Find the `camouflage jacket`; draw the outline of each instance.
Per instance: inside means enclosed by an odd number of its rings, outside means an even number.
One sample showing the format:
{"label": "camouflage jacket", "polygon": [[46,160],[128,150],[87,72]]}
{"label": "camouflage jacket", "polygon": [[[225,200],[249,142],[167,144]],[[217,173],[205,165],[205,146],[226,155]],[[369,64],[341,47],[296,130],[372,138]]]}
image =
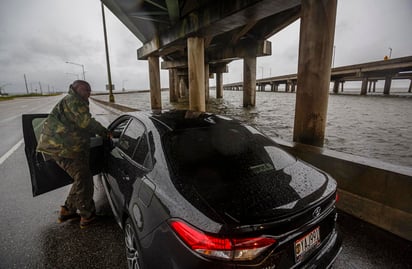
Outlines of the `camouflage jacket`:
{"label": "camouflage jacket", "polygon": [[77,93],[70,89],[68,94],[55,106],[43,125],[43,127],[37,147],[37,151],[45,153],[52,156],[57,156],[67,158],[88,158],[90,149],[90,137],[96,135],[106,136],[109,131],[92,117],[89,111],[89,103],[81,98]]}

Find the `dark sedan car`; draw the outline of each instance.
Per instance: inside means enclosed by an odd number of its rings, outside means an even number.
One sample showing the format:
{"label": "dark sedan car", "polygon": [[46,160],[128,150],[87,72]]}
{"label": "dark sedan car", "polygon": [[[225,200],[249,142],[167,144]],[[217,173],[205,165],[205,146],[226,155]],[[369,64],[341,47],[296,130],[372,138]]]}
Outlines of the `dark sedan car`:
{"label": "dark sedan car", "polygon": [[[112,146],[103,154],[101,147],[94,147],[92,156],[105,156],[104,167],[92,167],[96,173],[101,172],[104,186],[117,221],[124,231],[127,256],[129,268],[326,268],[331,265],[341,249],[341,239],[335,227],[337,215],[335,205],[337,197],[335,180],[325,173],[299,160],[280,149],[275,142],[257,130],[236,120],[212,114],[183,111],[167,111],[160,113],[136,112],[119,117],[109,127],[113,133]],[[36,171],[49,170],[37,154],[26,148],[28,159],[36,159],[38,163],[30,166],[32,178],[36,178]],[[34,184],[38,190],[41,184]]]}

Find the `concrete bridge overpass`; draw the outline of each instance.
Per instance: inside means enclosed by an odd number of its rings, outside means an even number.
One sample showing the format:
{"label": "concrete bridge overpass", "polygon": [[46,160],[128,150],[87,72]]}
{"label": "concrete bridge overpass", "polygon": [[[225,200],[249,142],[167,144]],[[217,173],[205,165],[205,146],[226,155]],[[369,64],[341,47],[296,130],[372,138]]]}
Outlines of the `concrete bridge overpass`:
{"label": "concrete bridge overpass", "polygon": [[169,69],[170,101],[177,101],[181,95],[189,98],[189,109],[197,111],[205,111],[209,91],[208,78],[211,73],[216,73],[217,97],[222,97],[223,88],[222,73],[227,71],[227,64],[235,59],[243,59],[243,106],[254,106],[256,98],[256,57],[271,54],[271,43],[266,40],[299,18],[301,18],[298,73],[300,78],[297,87],[301,89],[297,94],[294,135],[295,141],[322,147],[324,142],[329,82],[330,77],[337,4],[337,0],[320,1],[308,0],[237,0],[231,1],[209,0],[190,1],[182,0],[145,0],[137,2],[133,0],[101,0],[105,5],[118,17],[144,45],[137,50],[138,60],[148,60],[152,109],[161,109],[161,94],[159,57],[163,59],[162,68]]}
{"label": "concrete bridge overpass", "polygon": [[[330,81],[334,83],[333,92],[338,94],[339,90],[343,91],[344,83],[348,81],[361,81],[362,83],[360,90],[360,95],[366,95],[368,90],[375,92],[377,81],[381,80],[385,81],[383,94],[390,94],[391,82],[393,80],[410,80],[408,92],[412,92],[412,56],[400,58],[378,61],[340,67],[332,68]],[[265,78],[256,80],[257,91],[266,91],[269,85],[269,91],[278,91],[279,85],[285,85],[285,92],[295,92],[298,78],[296,73],[287,75]],[[243,90],[243,83],[240,82],[226,84],[223,86],[225,90],[234,90],[236,91]]]}
{"label": "concrete bridge overpass", "polygon": [[[245,59],[247,64],[250,75],[247,79],[247,84],[254,85],[255,79],[256,57],[263,56],[271,54],[271,44],[267,39],[300,17],[301,9],[301,1],[295,0],[263,0],[232,1],[204,0],[195,1],[175,0],[157,0],[133,1],[103,0],[102,2],[118,17],[143,44],[137,51],[138,60],[148,60],[149,64],[150,86],[152,97],[152,109],[161,109],[160,88],[159,57],[163,59],[161,67],[169,70],[170,99],[176,102],[180,96],[190,97],[190,105],[193,110],[205,111],[205,101],[208,97],[208,78],[211,74],[215,73],[220,97],[223,90],[223,84],[222,73],[227,72],[227,64],[236,59]],[[254,98],[245,100],[245,105],[254,105]]]}

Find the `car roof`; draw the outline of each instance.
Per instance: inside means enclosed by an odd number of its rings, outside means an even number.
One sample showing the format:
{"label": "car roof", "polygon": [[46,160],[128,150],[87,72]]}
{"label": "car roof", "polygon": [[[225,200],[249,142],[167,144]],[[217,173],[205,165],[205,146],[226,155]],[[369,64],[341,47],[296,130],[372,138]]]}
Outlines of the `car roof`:
{"label": "car roof", "polygon": [[186,110],[162,110],[164,111],[144,112],[134,112],[129,114],[139,117],[138,118],[144,117],[161,124],[170,131],[174,131],[188,129],[209,127],[218,125],[235,124],[239,126],[241,124],[239,121],[223,116],[205,112],[197,112]]}

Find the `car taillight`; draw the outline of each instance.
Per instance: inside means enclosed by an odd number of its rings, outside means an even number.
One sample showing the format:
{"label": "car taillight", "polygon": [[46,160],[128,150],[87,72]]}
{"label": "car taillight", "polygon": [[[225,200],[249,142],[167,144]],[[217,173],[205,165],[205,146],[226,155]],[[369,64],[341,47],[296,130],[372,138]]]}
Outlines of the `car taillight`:
{"label": "car taillight", "polygon": [[237,238],[224,238],[212,236],[205,233],[181,221],[174,220],[169,223],[173,229],[184,242],[193,250],[203,255],[216,258],[239,261],[244,260],[251,260],[255,258],[266,249],[277,241],[273,238],[265,237]]}
{"label": "car taillight", "polygon": [[337,203],[339,200],[339,195],[337,191],[336,190],[335,202]]}

